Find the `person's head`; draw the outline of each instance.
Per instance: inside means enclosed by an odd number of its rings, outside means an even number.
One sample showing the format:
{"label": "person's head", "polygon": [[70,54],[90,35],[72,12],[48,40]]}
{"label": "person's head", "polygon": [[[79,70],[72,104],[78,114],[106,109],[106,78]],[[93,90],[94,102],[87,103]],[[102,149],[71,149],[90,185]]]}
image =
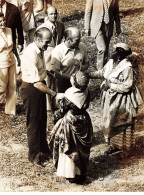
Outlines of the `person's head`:
{"label": "person's head", "polygon": [[3,6],[6,1],[4,0],[0,0],[0,5]]}
{"label": "person's head", "polygon": [[0,14],[0,29],[5,29],[6,25],[6,23],[4,15],[1,11]]}
{"label": "person's head", "polygon": [[114,47],[116,51],[117,59],[121,60],[125,58],[131,54],[132,54],[131,48],[125,43],[118,43],[114,45]]}
{"label": "person's head", "polygon": [[53,6],[49,6],[47,10],[48,20],[53,23],[55,23],[57,19],[58,15],[57,9]]}
{"label": "person's head", "polygon": [[46,50],[48,46],[51,41],[52,37],[52,35],[49,29],[45,27],[43,27],[39,29],[35,32],[34,39],[34,40],[39,49],[46,51],[44,50]]}
{"label": "person's head", "polygon": [[72,77],[71,75],[70,81],[72,85],[73,86],[83,91],[84,90],[86,89],[89,82],[89,78],[88,77],[85,73],[81,71],[77,71],[76,73],[72,74]]}
{"label": "person's head", "polygon": [[65,31],[64,35],[65,37],[65,42],[68,47],[72,49],[77,48],[80,42],[81,36],[79,29],[75,27],[68,27]]}

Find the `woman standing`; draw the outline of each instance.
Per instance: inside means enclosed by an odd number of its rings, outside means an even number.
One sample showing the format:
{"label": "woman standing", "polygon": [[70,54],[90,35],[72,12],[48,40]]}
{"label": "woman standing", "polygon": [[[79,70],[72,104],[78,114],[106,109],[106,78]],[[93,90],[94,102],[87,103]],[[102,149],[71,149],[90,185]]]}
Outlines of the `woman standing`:
{"label": "woman standing", "polygon": [[5,20],[4,15],[1,11],[0,14],[0,103],[1,105],[6,102],[5,107],[5,113],[15,115],[16,113],[16,67],[14,55],[13,51],[13,47],[12,34],[11,29],[6,27],[6,23]]}
{"label": "woman standing", "polygon": [[101,86],[102,94],[101,106],[102,112],[102,129],[104,130],[104,134],[106,142],[111,146],[108,153],[115,152],[113,151],[121,150],[124,154],[128,154],[135,143],[134,130],[133,125],[137,110],[138,106],[142,103],[142,100],[139,92],[137,88],[133,82],[133,70],[131,62],[127,58],[132,52],[128,45],[124,43],[117,43],[115,46],[117,52],[113,56],[107,63],[103,69],[98,71],[89,73],[90,78],[103,78],[104,80]]}
{"label": "woman standing", "polygon": [[79,71],[71,76],[71,81],[72,87],[66,90],[64,97],[60,102],[60,108],[55,114],[55,121],[56,123],[53,129],[52,134],[51,143],[53,137],[53,157],[54,163],[57,169],[57,176],[61,176],[67,178],[71,182],[80,183],[84,181],[86,177],[86,172],[89,160],[91,146],[93,134],[93,130],[90,117],[86,110],[88,108],[90,100],[89,97],[89,93],[87,87],[89,80],[87,76],[83,72]]}

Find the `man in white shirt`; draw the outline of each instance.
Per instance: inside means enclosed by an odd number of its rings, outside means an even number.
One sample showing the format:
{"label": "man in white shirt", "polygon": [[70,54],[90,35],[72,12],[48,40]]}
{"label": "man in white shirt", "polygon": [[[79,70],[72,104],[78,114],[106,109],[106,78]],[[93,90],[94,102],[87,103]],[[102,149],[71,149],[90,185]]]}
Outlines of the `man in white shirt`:
{"label": "man in white shirt", "polygon": [[88,61],[86,45],[85,47],[84,43],[80,42],[81,35],[80,34],[80,30],[75,27],[70,27],[65,30],[65,41],[62,43],[56,46],[52,52],[51,62],[52,70],[55,71],[56,76],[57,80],[56,85],[57,91],[60,93],[64,93],[66,89],[67,89],[71,86],[70,81],[70,76],[74,73],[79,70],[81,70],[83,71],[87,69],[89,65]]}
{"label": "man in white shirt", "polygon": [[46,102],[46,94],[49,94],[54,97],[57,94],[46,86],[46,82],[44,80],[46,77],[46,71],[44,62],[43,57],[43,52],[47,49],[48,45],[51,41],[52,37],[51,32],[47,28],[43,27],[35,32],[34,42],[28,45],[25,49],[22,56],[21,60],[22,80],[23,80],[21,88],[21,97],[22,97],[27,116],[27,131],[29,151],[28,159],[31,162],[43,165],[44,161],[48,158],[49,150],[46,138],[46,125],[47,121]]}

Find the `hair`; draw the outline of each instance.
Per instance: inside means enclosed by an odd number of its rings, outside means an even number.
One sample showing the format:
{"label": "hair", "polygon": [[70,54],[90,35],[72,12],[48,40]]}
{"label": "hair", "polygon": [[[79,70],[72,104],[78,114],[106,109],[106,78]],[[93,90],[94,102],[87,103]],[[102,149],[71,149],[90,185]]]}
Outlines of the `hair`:
{"label": "hair", "polygon": [[41,40],[43,37],[44,30],[45,31],[49,32],[49,34],[51,34],[50,30],[48,28],[44,27],[41,27],[43,28],[39,28],[38,31],[37,29],[34,35],[35,38],[39,37]]}
{"label": "hair", "polygon": [[49,9],[54,8],[56,11],[58,15],[58,13],[57,8],[54,6],[48,6],[47,11],[47,13],[49,13]]}
{"label": "hair", "polygon": [[65,30],[64,34],[64,38],[67,39],[67,38],[72,39],[73,35],[75,35],[77,33],[79,36],[80,34],[79,29],[75,27],[69,27]]}
{"label": "hair", "polygon": [[0,12],[0,17],[4,17],[4,16],[3,12]]}
{"label": "hair", "polygon": [[86,89],[89,82],[89,78],[87,74],[81,71],[78,71],[72,75],[73,79],[74,79],[74,83],[75,87],[81,90],[82,91],[84,91]]}

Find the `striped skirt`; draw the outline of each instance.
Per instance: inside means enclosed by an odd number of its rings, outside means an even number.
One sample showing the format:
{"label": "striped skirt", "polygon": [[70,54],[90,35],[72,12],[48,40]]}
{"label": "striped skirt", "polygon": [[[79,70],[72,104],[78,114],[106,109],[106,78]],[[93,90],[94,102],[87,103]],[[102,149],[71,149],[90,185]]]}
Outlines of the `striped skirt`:
{"label": "striped skirt", "polygon": [[125,150],[129,151],[133,148],[135,147],[135,138],[134,129],[130,126],[128,127],[122,132],[116,135],[110,139],[110,143],[112,146],[117,148],[121,150]]}

